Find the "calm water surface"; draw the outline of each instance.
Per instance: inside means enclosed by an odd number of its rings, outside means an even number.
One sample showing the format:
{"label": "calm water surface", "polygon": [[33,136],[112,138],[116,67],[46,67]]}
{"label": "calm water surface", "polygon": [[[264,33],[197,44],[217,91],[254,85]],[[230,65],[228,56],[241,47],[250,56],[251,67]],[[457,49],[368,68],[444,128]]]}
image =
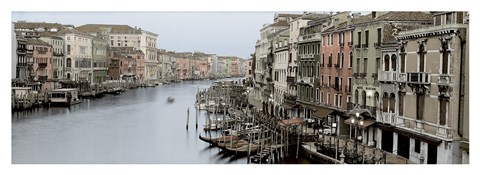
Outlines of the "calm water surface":
{"label": "calm water surface", "polygon": [[[194,98],[198,88],[203,89],[208,88],[212,81],[207,80],[203,81],[190,81],[158,86],[154,88],[141,88],[129,90],[119,95],[106,95],[102,98],[92,99],[83,99],[82,103],[68,108],[54,107],[47,109],[38,109],[33,111],[12,113],[12,163],[128,163],[189,164],[225,164],[229,163],[240,164],[246,164],[248,159],[226,156],[217,148],[212,148],[206,143],[198,139],[199,134],[206,134],[200,129],[205,122],[205,112],[200,112],[198,120],[199,130],[195,130],[195,117]],[[306,159],[290,160],[287,163],[309,163]],[[190,107],[189,130],[185,129],[188,108]],[[167,103],[167,99],[170,95],[176,98],[174,103]]]}

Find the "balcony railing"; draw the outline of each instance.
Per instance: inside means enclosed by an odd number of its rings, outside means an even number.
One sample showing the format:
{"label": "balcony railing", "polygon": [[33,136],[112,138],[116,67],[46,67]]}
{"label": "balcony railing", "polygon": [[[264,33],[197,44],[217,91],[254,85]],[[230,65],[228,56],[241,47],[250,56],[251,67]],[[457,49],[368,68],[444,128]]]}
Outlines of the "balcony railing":
{"label": "balcony railing", "polygon": [[376,80],[378,80],[378,73],[372,73],[372,76],[370,76]]}
{"label": "balcony railing", "polygon": [[407,73],[407,82],[413,84],[430,84],[430,75],[429,73],[421,72],[409,72],[411,73]]}
{"label": "balcony railing", "polygon": [[313,34],[303,35],[298,37],[298,41],[300,42],[314,40],[320,40],[321,36],[320,33],[315,33]]}
{"label": "balcony railing", "polygon": [[356,103],[348,102],[347,103],[347,110],[350,110],[354,108],[355,104]]}
{"label": "balcony railing", "polygon": [[339,68],[340,66],[338,63],[334,65],[336,67],[334,68]]}
{"label": "balcony railing", "polygon": [[450,75],[446,74],[441,74],[438,76],[437,85],[449,85],[451,83],[451,79],[452,77]]}
{"label": "balcony railing", "polygon": [[328,67],[332,67],[332,64],[330,63],[326,66]]}
{"label": "balcony railing", "polygon": [[309,84],[313,84],[313,78],[309,77],[303,77],[298,79],[297,78],[297,83]]}
{"label": "balcony railing", "polygon": [[396,81],[400,83],[403,83],[407,81],[407,74],[405,73],[396,73]]}
{"label": "balcony railing", "polygon": [[358,78],[360,73],[353,73],[353,77],[356,78]]}
{"label": "balcony railing", "polygon": [[351,94],[352,90],[352,87],[347,85],[345,85],[345,92],[347,92],[347,94]]}
{"label": "balcony railing", "polygon": [[353,42],[348,42],[348,46],[353,46]]}
{"label": "balcony railing", "polygon": [[380,122],[388,124],[394,124],[394,118],[395,114],[393,113],[382,112],[380,116],[380,117],[377,118],[377,122]]}
{"label": "balcony railing", "polygon": [[377,48],[379,48],[381,44],[382,43],[374,43],[374,47]]}
{"label": "balcony railing", "polygon": [[362,44],[362,48],[368,48],[368,43],[366,44]]}
{"label": "balcony railing", "polygon": [[49,76],[38,76],[38,80],[41,81],[46,81],[48,77]]}
{"label": "balcony railing", "polygon": [[71,71],[71,67],[65,67],[65,71]]}
{"label": "balcony railing", "polygon": [[53,52],[53,56],[63,56],[63,53],[61,52]]}
{"label": "balcony railing", "polygon": [[41,68],[46,68],[47,67],[47,63],[38,63],[38,66]]}
{"label": "balcony railing", "polygon": [[396,81],[396,78],[395,73],[397,72],[389,71],[383,71],[381,72],[380,72],[378,76],[378,80],[384,82],[392,82]]}
{"label": "balcony railing", "polygon": [[355,50],[356,49],[362,48],[360,47],[361,45],[360,44],[356,44],[355,46]]}
{"label": "balcony railing", "polygon": [[291,102],[295,102],[297,98],[298,97],[294,95],[284,94],[284,99],[290,101]]}
{"label": "balcony railing", "polygon": [[314,58],[315,56],[315,54],[302,54],[301,53],[300,58]]}
{"label": "balcony railing", "polygon": [[342,42],[339,43],[340,47],[344,47],[344,43]]}
{"label": "balcony railing", "polygon": [[359,73],[359,77],[364,78],[366,78],[367,73]]}
{"label": "balcony railing", "polygon": [[295,81],[295,77],[289,76],[287,76],[287,83],[294,83]]}
{"label": "balcony railing", "polygon": [[17,54],[21,55],[25,55],[27,53],[25,49],[17,49]]}

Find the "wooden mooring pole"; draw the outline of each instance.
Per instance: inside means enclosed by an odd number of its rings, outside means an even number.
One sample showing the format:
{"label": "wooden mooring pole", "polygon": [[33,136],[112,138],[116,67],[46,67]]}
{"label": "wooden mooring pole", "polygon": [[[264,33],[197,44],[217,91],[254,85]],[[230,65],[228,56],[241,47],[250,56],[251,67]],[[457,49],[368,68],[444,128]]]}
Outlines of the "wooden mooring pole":
{"label": "wooden mooring pole", "polygon": [[186,130],[188,130],[189,116],[189,107],[187,110],[187,117],[186,126]]}

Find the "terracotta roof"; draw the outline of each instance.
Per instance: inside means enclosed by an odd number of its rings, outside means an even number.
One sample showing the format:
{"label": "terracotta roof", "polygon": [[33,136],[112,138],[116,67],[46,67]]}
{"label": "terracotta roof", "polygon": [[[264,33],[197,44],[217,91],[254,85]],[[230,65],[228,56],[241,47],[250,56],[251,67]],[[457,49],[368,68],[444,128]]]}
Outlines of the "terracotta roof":
{"label": "terracotta roof", "polygon": [[270,25],[271,26],[289,26],[287,22],[287,21],[282,20],[280,21],[279,21]]}
{"label": "terracotta roof", "polygon": [[319,14],[313,13],[311,14],[307,14],[302,16],[296,19],[299,19],[312,20],[326,18],[332,16],[329,14]]}
{"label": "terracotta roof", "polygon": [[352,24],[357,24],[355,25],[361,24],[380,21],[418,21],[431,22],[433,18],[432,14],[431,13],[423,12],[388,12],[388,13],[381,15],[374,19],[371,18],[371,13],[366,15],[361,16],[357,18],[352,19]]}
{"label": "terracotta roof", "polygon": [[49,23],[41,22],[43,23],[31,22],[14,22],[14,29],[31,29],[33,30],[39,28],[50,29],[54,28],[61,29],[66,27],[61,24],[55,23]]}
{"label": "terracotta roof", "polygon": [[52,46],[46,42],[43,41],[38,39],[30,38],[25,38],[25,39],[27,43],[28,44],[37,45],[48,46]]}
{"label": "terracotta roof", "polygon": [[127,25],[122,25],[104,24],[85,24],[87,25],[83,25],[76,28],[77,30],[88,33],[95,33],[99,31],[106,29],[109,30],[110,33],[134,33],[138,34],[141,33],[139,30],[135,30],[135,29]]}
{"label": "terracotta roof", "polygon": [[286,17],[297,18],[303,16],[303,14],[278,14],[278,17]]}

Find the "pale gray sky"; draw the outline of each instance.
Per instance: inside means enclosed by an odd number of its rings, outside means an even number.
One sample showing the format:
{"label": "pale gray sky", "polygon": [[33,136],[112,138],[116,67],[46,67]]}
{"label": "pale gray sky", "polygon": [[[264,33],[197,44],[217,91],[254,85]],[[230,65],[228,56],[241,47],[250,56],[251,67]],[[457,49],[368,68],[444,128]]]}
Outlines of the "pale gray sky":
{"label": "pale gray sky", "polygon": [[[249,54],[254,53],[255,49],[255,43],[259,36],[259,31],[263,24],[273,22],[274,12],[12,12],[12,21],[23,20],[34,22],[47,22],[67,24],[71,24],[78,26],[85,24],[123,24],[140,27],[145,30],[159,34],[157,42],[157,47],[164,49],[177,51],[177,52],[198,50],[208,53],[213,53],[224,56],[228,55],[237,56],[244,58],[248,58]],[[291,13],[299,13],[297,12],[288,12]]]}

